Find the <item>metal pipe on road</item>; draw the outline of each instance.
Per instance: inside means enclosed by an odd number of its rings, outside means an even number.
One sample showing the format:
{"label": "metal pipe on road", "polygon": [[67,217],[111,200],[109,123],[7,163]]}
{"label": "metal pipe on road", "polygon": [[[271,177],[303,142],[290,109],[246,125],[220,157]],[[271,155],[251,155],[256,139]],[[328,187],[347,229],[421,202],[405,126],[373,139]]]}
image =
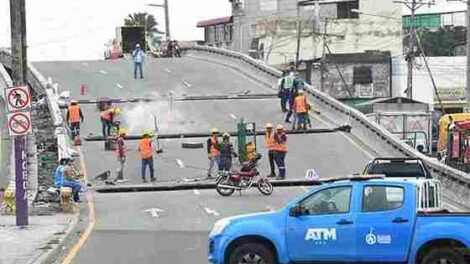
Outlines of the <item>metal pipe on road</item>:
{"label": "metal pipe on road", "polygon": [[[332,128],[311,129],[305,130],[286,130],[285,133],[294,135],[309,134],[317,134],[328,133],[345,132],[350,133],[351,129],[351,125],[343,125],[343,126]],[[177,134],[162,134],[158,135],[158,139],[177,139],[198,138],[204,138],[212,136],[210,133],[179,133]],[[106,139],[101,136],[89,136],[84,140],[89,141],[103,141]],[[130,135],[125,138],[125,140],[138,140],[143,137],[140,135]],[[254,135],[260,136],[265,135],[266,131],[256,131]],[[237,136],[237,132],[227,132],[232,136]],[[252,133],[248,135],[253,135]]]}

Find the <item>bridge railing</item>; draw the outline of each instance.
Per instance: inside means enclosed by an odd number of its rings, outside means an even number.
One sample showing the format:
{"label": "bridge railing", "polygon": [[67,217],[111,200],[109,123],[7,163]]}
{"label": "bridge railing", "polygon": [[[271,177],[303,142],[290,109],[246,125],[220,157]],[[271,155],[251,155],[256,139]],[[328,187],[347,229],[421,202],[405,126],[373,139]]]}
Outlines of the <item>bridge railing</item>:
{"label": "bridge railing", "polygon": [[[361,112],[337,100],[323,92],[308,86],[307,90],[314,103],[314,107],[320,108],[322,112],[322,116],[327,116],[330,122],[335,123],[339,120],[349,123],[352,127],[352,137],[363,143],[366,147],[374,150],[373,156],[393,156],[418,157],[424,160],[432,172],[433,176],[441,180],[446,191],[445,196],[460,205],[465,205],[470,204],[470,176],[463,172],[455,169],[439,162],[433,158],[427,157],[400,140],[380,125],[370,120]],[[282,72],[269,66],[244,54],[233,51],[211,47],[201,46],[193,46],[186,49],[187,54],[216,62],[240,71],[252,78],[256,79],[270,87],[274,87],[277,81],[281,76]]]}

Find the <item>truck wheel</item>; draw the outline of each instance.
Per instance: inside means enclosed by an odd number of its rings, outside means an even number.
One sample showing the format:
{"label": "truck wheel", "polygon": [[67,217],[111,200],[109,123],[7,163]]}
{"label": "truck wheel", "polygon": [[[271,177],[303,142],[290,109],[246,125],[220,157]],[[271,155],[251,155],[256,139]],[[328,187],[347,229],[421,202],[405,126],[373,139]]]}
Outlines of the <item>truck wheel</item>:
{"label": "truck wheel", "polygon": [[454,249],[450,248],[438,248],[431,250],[424,258],[420,264],[466,264],[466,260],[465,259],[459,252]]}
{"label": "truck wheel", "polygon": [[277,260],[275,258],[273,252],[269,248],[262,244],[256,243],[245,243],[235,248],[231,253],[228,264],[249,264],[253,263],[260,264],[277,264]]}

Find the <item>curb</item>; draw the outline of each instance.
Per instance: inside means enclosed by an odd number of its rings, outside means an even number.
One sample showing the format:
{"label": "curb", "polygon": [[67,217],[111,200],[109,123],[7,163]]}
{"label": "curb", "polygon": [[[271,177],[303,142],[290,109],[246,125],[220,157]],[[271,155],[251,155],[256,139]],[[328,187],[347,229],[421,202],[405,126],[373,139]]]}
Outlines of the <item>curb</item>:
{"label": "curb", "polygon": [[[208,183],[182,183],[159,185],[130,185],[124,186],[102,187],[95,188],[95,191],[99,193],[113,193],[136,192],[147,192],[170,191],[186,190],[201,189],[214,189],[216,184],[213,182]],[[332,180],[313,181],[299,180],[274,180],[270,181],[273,187],[283,187],[306,186],[314,186],[323,184],[328,182]]]}
{"label": "curb", "polygon": [[39,256],[35,261],[34,261],[30,263],[37,264],[45,264],[56,263],[57,261],[56,257],[61,255],[59,253],[73,235],[77,228],[80,221],[80,212],[76,213],[75,213],[65,231],[65,234],[63,235],[59,238],[59,242],[52,247],[52,249],[50,249]]}

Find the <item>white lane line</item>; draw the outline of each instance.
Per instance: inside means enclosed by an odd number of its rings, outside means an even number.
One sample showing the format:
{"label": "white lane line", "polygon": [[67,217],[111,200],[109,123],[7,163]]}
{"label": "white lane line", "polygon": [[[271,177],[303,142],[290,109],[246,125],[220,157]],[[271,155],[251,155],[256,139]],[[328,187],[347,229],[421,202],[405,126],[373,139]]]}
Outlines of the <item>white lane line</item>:
{"label": "white lane line", "polygon": [[176,162],[179,168],[184,168],[185,166],[185,165],[181,159],[176,159]]}
{"label": "white lane line", "polygon": [[[375,157],[375,155],[374,155],[365,149],[357,143],[351,138],[343,133],[339,132],[339,134],[347,140],[354,146],[358,149],[362,151],[366,156],[371,159]],[[322,123],[327,126],[331,125],[329,124],[321,118],[318,116],[314,116],[311,114],[309,115],[314,118],[315,118]]]}
{"label": "white lane line", "polygon": [[164,212],[165,210],[157,208],[148,208],[150,209],[142,210],[142,213],[150,213],[152,217],[157,218],[159,218],[159,213]]}
{"label": "white lane line", "polygon": [[104,70],[100,70],[100,73],[104,75],[106,75],[108,73]]}
{"label": "white lane line", "polygon": [[273,207],[268,205],[266,207],[267,210],[271,211],[275,211],[277,210]]}
{"label": "white lane line", "polygon": [[168,69],[166,68],[163,70],[167,73],[171,73],[172,72]]}
{"label": "white lane line", "polygon": [[215,210],[208,208],[209,207],[204,207],[204,209],[206,213],[206,214],[216,216],[216,217],[221,215]]}
{"label": "white lane line", "polygon": [[231,112],[230,116],[232,119],[237,120],[237,117],[232,113]]}
{"label": "white lane line", "polygon": [[201,194],[199,190],[195,189],[193,189],[194,194],[196,195],[200,195]]}
{"label": "white lane line", "polygon": [[123,86],[121,84],[117,83],[116,86],[117,88],[122,89],[123,89]]}

